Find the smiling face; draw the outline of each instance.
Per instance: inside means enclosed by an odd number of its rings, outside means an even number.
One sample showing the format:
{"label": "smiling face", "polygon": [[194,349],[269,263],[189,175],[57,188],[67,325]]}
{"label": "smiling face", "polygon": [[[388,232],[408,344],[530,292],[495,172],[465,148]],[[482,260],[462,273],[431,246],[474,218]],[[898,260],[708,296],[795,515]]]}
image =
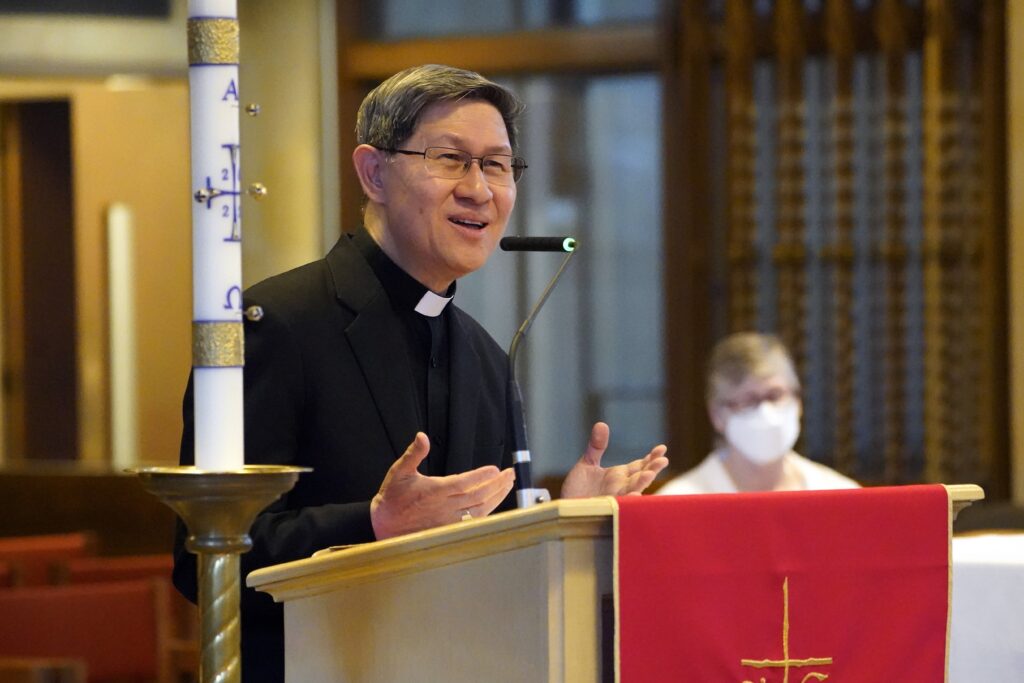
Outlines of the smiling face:
{"label": "smiling face", "polygon": [[[363,145],[354,156],[358,168],[361,155],[373,155],[373,170],[366,173],[364,187],[370,200],[366,216],[367,228],[388,256],[413,277],[435,292],[442,292],[456,279],[480,268],[494,250],[505,229],[516,198],[516,186],[489,185],[475,161],[462,179],[437,178],[429,174],[422,157],[386,153]],[[475,157],[493,153],[510,154],[512,150],[501,113],[491,104],[480,99],[434,103],[422,111],[415,131],[399,148],[420,152],[429,147],[448,147],[463,150]]]}

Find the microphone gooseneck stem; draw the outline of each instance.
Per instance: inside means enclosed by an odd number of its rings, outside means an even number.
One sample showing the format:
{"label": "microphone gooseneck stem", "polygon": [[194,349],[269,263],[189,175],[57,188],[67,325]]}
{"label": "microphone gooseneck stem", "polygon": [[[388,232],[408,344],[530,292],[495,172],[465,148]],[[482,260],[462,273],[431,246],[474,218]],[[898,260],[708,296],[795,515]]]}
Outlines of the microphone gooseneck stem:
{"label": "microphone gooseneck stem", "polygon": [[549,297],[554,288],[576,251],[574,250],[567,253],[563,259],[559,268],[544,290],[525,320],[520,326],[514,335],[509,349],[510,369],[510,376],[515,382],[516,356],[522,340],[525,336],[542,307]]}
{"label": "microphone gooseneck stem", "polygon": [[513,465],[516,477],[515,484],[517,507],[522,508],[531,506],[539,502],[550,500],[550,496],[546,490],[534,488],[531,469],[531,456],[529,451],[522,395],[516,376],[516,358],[523,339],[575,253],[575,249],[566,254],[559,268],[524,321],[514,335],[509,350],[509,366],[508,397],[510,416],[513,422],[512,437]]}
{"label": "microphone gooseneck stem", "polygon": [[[519,417],[513,421],[513,466],[515,474],[515,486],[517,493],[517,500],[519,492],[533,489],[530,454],[528,444],[525,423],[525,415],[520,387],[514,376],[510,375],[508,386],[508,397],[510,408],[510,415]],[[517,507],[527,507],[520,501]]]}

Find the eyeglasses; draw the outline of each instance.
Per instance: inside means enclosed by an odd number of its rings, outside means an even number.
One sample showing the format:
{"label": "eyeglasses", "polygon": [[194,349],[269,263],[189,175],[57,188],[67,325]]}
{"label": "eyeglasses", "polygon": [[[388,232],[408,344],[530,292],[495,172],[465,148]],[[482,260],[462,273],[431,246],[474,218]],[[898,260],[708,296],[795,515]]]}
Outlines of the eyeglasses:
{"label": "eyeglasses", "polygon": [[487,182],[499,185],[511,185],[518,181],[527,167],[524,159],[506,154],[491,154],[475,157],[462,150],[444,147],[428,147],[422,152],[400,149],[386,149],[381,151],[395,154],[418,155],[424,158],[426,170],[434,177],[449,179],[460,179],[466,176],[473,161],[477,161]]}
{"label": "eyeglasses", "polygon": [[732,399],[720,401],[721,403],[735,413],[742,413],[757,409],[765,402],[780,406],[799,398],[799,391],[786,388],[774,388],[762,393],[746,395]]}

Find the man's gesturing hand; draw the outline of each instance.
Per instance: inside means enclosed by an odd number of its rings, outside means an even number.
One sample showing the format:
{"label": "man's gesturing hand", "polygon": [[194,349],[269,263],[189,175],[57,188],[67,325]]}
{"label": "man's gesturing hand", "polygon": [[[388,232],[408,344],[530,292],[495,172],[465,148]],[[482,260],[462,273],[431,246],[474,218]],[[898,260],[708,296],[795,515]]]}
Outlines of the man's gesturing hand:
{"label": "man's gesturing hand", "polygon": [[601,459],[608,445],[610,433],[608,425],[599,421],[593,427],[588,445],[582,456],[567,475],[562,487],[562,498],[576,498],[607,495],[615,496],[628,495],[638,495],[651,484],[659,472],[667,466],[668,460],[665,455],[667,448],[663,445],[656,446],[645,456],[625,464],[606,468],[600,466]]}
{"label": "man's gesturing hand", "polygon": [[437,477],[422,475],[417,468],[429,452],[430,444],[426,435],[419,431],[406,451],[394,462],[370,505],[371,523],[378,540],[456,522],[467,512],[476,517],[485,516],[495,509],[507,495],[514,483],[513,469],[500,470],[494,466],[485,466],[460,474]]}

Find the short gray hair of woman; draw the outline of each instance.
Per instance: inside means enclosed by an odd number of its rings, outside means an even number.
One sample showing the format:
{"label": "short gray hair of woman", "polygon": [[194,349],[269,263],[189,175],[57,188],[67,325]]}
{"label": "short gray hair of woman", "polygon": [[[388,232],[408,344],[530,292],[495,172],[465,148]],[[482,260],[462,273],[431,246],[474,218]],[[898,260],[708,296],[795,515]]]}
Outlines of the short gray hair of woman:
{"label": "short gray hair of woman", "polygon": [[801,386],[791,357],[783,343],[774,335],[751,332],[731,334],[717,343],[712,352],[709,363],[706,390],[706,400],[712,404],[720,403],[734,389],[751,377],[766,378],[778,373],[784,376],[794,391],[799,391]]}
{"label": "short gray hair of woman", "polygon": [[444,65],[430,64],[408,68],[395,74],[380,84],[367,95],[359,108],[356,125],[357,143],[370,145],[383,150],[397,149],[414,133],[422,111],[433,103],[464,100],[482,100],[494,105],[504,120],[513,154],[518,150],[517,121],[524,108],[520,99],[508,89],[491,81],[475,72]]}

